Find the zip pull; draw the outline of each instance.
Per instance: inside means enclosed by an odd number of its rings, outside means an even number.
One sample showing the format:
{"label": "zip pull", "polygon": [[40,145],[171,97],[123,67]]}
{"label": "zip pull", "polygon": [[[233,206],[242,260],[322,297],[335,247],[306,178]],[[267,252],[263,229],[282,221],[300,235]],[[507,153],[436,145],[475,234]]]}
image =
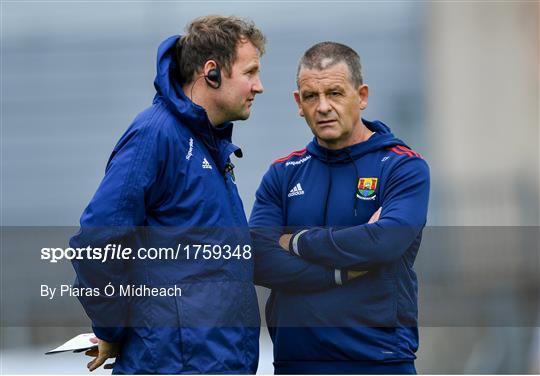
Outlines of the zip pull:
{"label": "zip pull", "polygon": [[[235,182],[234,167],[235,167],[233,163],[229,161],[225,164],[225,170],[224,168],[225,173],[230,173],[231,175],[232,181]],[[226,180],[226,175],[225,178]]]}

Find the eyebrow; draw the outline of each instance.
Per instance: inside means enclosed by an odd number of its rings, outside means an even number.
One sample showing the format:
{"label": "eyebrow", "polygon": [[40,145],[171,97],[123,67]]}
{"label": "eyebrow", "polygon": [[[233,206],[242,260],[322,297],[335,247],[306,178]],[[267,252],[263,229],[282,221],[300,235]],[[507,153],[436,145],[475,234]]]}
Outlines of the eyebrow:
{"label": "eyebrow", "polygon": [[339,85],[335,85],[331,87],[326,91],[344,91],[345,89]]}
{"label": "eyebrow", "polygon": [[257,63],[250,63],[249,65],[244,68],[244,72],[249,72],[255,69],[258,70],[260,69],[260,65]]}
{"label": "eyebrow", "polygon": [[300,93],[302,97],[305,97],[307,95],[316,94],[316,91],[314,91],[309,89],[307,90],[301,91]]}

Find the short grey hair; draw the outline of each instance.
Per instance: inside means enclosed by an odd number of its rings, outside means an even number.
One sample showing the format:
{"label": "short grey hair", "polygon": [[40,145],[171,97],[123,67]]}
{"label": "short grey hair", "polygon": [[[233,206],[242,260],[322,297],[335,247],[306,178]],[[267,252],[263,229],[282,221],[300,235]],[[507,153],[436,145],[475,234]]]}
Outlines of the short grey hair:
{"label": "short grey hair", "polygon": [[361,70],[361,64],[359,55],[351,48],[341,43],[328,41],[315,44],[306,51],[299,61],[296,77],[297,86],[299,86],[299,75],[302,68],[311,69],[323,70],[329,67],[337,64],[343,62],[347,65],[349,72],[350,79],[355,88],[363,84],[363,80]]}

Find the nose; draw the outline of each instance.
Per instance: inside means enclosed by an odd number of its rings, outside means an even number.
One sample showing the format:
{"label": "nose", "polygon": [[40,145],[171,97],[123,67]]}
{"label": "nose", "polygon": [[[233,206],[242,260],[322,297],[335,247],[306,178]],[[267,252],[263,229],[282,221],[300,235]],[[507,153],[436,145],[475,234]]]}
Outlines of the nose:
{"label": "nose", "polygon": [[264,89],[260,77],[257,77],[257,78],[251,90],[257,94],[259,94],[263,93]]}
{"label": "nose", "polygon": [[317,111],[320,113],[326,114],[331,111],[332,108],[331,108],[330,104],[325,95],[320,95],[319,98],[318,106],[317,107]]}

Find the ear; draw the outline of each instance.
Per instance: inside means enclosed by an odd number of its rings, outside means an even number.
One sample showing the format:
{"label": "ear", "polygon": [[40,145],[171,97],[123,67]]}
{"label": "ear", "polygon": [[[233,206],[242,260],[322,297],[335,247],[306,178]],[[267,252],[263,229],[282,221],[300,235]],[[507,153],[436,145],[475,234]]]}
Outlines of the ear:
{"label": "ear", "polygon": [[361,110],[365,110],[367,108],[368,104],[369,90],[368,85],[364,84],[359,86],[358,90],[359,98],[359,106]]}
{"label": "ear", "polygon": [[205,76],[207,76],[210,70],[217,68],[217,62],[214,60],[208,60],[204,65],[202,74]]}
{"label": "ear", "polygon": [[302,109],[301,104],[300,95],[298,90],[295,90],[293,93],[293,95],[299,109],[299,116],[304,117],[304,113]]}

